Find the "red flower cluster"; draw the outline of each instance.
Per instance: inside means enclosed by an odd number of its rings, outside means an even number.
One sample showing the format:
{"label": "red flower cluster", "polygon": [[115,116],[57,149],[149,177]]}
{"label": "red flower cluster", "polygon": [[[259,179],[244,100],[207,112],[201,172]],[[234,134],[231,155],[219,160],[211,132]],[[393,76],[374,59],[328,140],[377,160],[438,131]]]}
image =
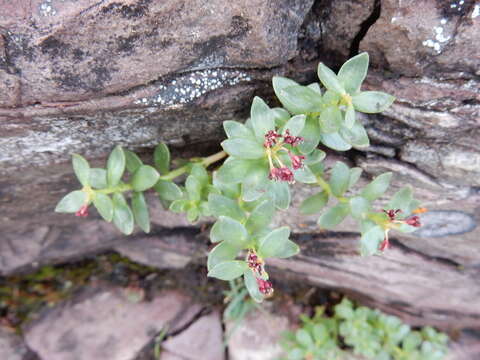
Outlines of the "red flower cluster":
{"label": "red flower cluster", "polygon": [[[288,144],[294,147],[302,142],[303,138],[299,136],[292,136],[287,128],[283,136],[279,134],[274,130],[268,131],[265,135],[264,147],[269,149],[278,144],[278,146],[272,151],[267,152],[270,163],[269,179],[274,180],[285,181],[290,183],[294,183],[294,175],[291,169],[284,165],[278,157],[277,158],[276,152],[281,150],[288,152],[292,165],[293,170],[297,170],[303,167],[303,162],[306,156],[293,154],[290,150],[282,146],[284,144]],[[278,168],[274,166],[273,159],[281,166]],[[277,140],[283,137],[283,141],[279,141]]]}
{"label": "red flower cluster", "polygon": [[417,217],[416,215],[405,220],[405,223],[411,226],[416,227],[421,227],[420,219],[418,215]]}
{"label": "red flower cluster", "polygon": [[248,253],[247,257],[247,261],[248,265],[252,270],[260,275],[262,275],[263,269],[263,262],[257,255],[257,254],[250,250]]}
{"label": "red flower cluster", "polygon": [[286,129],[283,142],[284,141],[287,144],[289,144],[293,146],[294,147],[298,145],[302,142],[304,141],[303,137],[295,136],[290,135],[290,133],[288,129]]}
{"label": "red flower cluster", "polygon": [[267,280],[262,280],[264,279],[256,278],[259,290],[262,294],[266,296],[270,296],[272,295],[274,290],[271,282]]}
{"label": "red flower cluster", "polygon": [[88,216],[88,206],[89,205],[85,204],[75,213],[75,216],[84,217]]}
{"label": "red flower cluster", "polygon": [[273,168],[270,170],[269,177],[270,180],[276,180],[285,181],[291,183],[295,182],[294,181],[294,175],[292,171],[287,167],[284,167],[280,168]]}

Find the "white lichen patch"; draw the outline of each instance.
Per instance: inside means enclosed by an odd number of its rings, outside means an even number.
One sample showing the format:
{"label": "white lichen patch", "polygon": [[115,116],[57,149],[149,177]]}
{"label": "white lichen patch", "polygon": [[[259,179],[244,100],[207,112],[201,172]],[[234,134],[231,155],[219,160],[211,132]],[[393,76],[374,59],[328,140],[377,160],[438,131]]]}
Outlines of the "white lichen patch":
{"label": "white lichen patch", "polygon": [[53,0],[45,0],[44,2],[39,5],[39,11],[42,16],[53,16],[57,14],[57,12],[53,6],[52,1]]}
{"label": "white lichen patch", "polygon": [[420,215],[422,226],[419,230],[415,231],[413,234],[420,237],[429,238],[434,238],[457,235],[473,231],[477,225],[473,217],[469,214],[461,211],[451,210],[437,210],[435,211],[430,211]]}
{"label": "white lichen patch", "polygon": [[480,5],[478,4],[477,3],[474,7],[471,17],[473,19],[474,19],[480,15]]}
{"label": "white lichen patch", "polygon": [[[427,47],[431,48],[437,53],[435,54],[439,54],[442,52],[443,46],[447,42],[451,39],[451,37],[445,35],[443,26],[434,26],[433,29],[433,35],[434,35],[432,39],[428,39],[423,41],[422,44]],[[445,25],[447,23],[447,19],[443,19],[440,21],[441,25]]]}
{"label": "white lichen patch", "polygon": [[149,106],[168,106],[186,104],[214,90],[227,86],[233,86],[241,82],[247,82],[252,80],[247,74],[237,70],[215,69],[217,70],[207,70],[197,71],[182,75],[173,80],[162,83],[157,86],[157,93],[153,96],[136,99],[135,104]]}

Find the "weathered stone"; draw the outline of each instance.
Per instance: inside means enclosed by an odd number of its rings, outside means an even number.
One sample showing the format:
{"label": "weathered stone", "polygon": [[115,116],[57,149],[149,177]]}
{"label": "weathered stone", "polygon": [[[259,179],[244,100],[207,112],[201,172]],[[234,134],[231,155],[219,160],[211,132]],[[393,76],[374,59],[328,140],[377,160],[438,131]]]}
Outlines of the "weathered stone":
{"label": "weathered stone", "polygon": [[480,54],[478,48],[472,48],[471,44],[479,40],[480,19],[475,11],[475,1],[453,2],[442,2],[431,0],[419,2],[414,0],[409,0],[400,2],[393,0],[387,0],[381,2],[381,16],[368,31],[366,36],[361,43],[361,49],[369,52],[375,65],[406,76],[431,75],[436,78],[444,78],[471,76],[478,73],[480,62]]}
{"label": "weathered stone", "polygon": [[3,328],[0,328],[0,352],[2,359],[9,360],[26,360],[29,352],[21,338],[13,333],[13,332]]}
{"label": "weathered stone", "polygon": [[21,18],[15,13],[5,12],[0,20],[9,60],[18,69],[22,87],[21,103],[26,104],[84,100],[90,97],[122,92],[148,83],[168,74],[195,69],[223,67],[269,67],[279,65],[294,56],[298,30],[313,1],[280,1],[273,6],[268,2],[253,0],[229,3],[206,0],[154,2],[148,0],[95,2],[91,1],[70,2],[44,1],[39,0],[31,7],[27,1],[20,1],[19,7],[26,10]]}
{"label": "weathered stone", "polygon": [[228,349],[229,359],[234,360],[275,360],[285,355],[281,346],[280,341],[284,332],[290,329],[290,325],[288,319],[283,316],[274,314],[265,310],[260,311],[254,310],[247,314],[247,315],[238,326],[235,322],[226,322],[226,328],[227,334],[231,332],[228,343]]}
{"label": "weathered stone", "polygon": [[177,327],[180,322],[184,324],[192,320],[183,320],[183,315],[192,304],[189,298],[176,292],[166,291],[155,296],[151,302],[141,302],[137,303],[129,302],[122,289],[111,288],[98,290],[93,289],[62,305],[47,311],[25,329],[25,339],[30,348],[36,352],[42,360],[74,360],[105,358],[116,360],[133,360],[141,349],[148,343],[166,326]]}
{"label": "weathered stone", "polygon": [[225,351],[223,345],[223,334],[221,320],[221,316],[219,312],[215,311],[207,315],[203,316],[197,320],[186,329],[179,334],[169,338],[162,343],[162,348],[171,354],[185,360],[201,360],[205,359],[218,360],[225,360]]}

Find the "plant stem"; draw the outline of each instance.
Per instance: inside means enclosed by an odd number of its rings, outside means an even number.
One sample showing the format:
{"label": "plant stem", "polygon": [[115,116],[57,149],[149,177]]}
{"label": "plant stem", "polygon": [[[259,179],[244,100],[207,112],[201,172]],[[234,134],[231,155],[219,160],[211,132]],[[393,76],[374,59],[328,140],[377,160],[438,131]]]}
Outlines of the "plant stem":
{"label": "plant stem", "polygon": [[[165,180],[172,180],[179,176],[184,174],[190,167],[192,165],[188,164],[167,173],[159,178]],[[200,161],[200,164],[206,167],[222,159],[228,155],[223,151],[219,152],[204,158]]]}
{"label": "plant stem", "polygon": [[117,185],[116,186],[99,190],[96,190],[94,191],[100,193],[105,194],[109,194],[119,192],[124,192],[132,190],[132,185],[124,183],[121,183]]}

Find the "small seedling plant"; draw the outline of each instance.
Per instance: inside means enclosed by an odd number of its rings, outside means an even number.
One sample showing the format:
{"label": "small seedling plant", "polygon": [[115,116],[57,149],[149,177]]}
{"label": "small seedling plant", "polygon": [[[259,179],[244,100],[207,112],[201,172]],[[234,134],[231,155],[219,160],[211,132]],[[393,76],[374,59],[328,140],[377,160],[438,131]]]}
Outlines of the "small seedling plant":
{"label": "small seedling plant", "polygon": [[334,309],[334,316],[328,317],[324,316],[325,307],[317,307],[315,315],[311,318],[301,315],[302,325],[296,332],[287,333],[282,344],[287,355],[282,360],[340,360],[348,358],[351,353],[358,355],[365,359],[386,360],[439,360],[444,359],[447,353],[448,336],[430,327],[424,327],[419,330],[414,330],[395,316],[389,316],[377,310],[373,310],[366,307],[356,307],[345,297]]}
{"label": "small seedling plant", "polygon": [[[57,205],[56,212],[74,213],[78,216],[87,216],[89,207],[93,205],[105,221],[112,222],[124,234],[132,234],[136,223],[144,232],[150,232],[150,218],[144,192],[154,189],[164,207],[176,213],[185,213],[189,221],[194,222],[201,217],[212,217],[216,219],[210,231],[211,242],[215,245],[208,254],[208,276],[227,281],[242,277],[250,296],[258,302],[272,295],[273,289],[266,267],[270,258],[288,258],[299,253],[299,247],[290,240],[290,229],[286,226],[273,228],[271,224],[276,212],[288,210],[291,200],[290,186],[295,182],[316,188],[315,194],[303,201],[299,209],[302,214],[319,214],[318,224],[321,229],[332,229],[350,215],[357,222],[361,233],[359,249],[362,255],[379,254],[390,246],[388,236],[390,231],[410,232],[420,227],[418,201],[413,199],[411,187],[404,187],[396,193],[385,208],[374,204],[383,195],[389,186],[392,173],[381,174],[353,196],[349,191],[359,180],[362,170],[356,167],[350,169],[344,162],[337,162],[330,171],[326,171],[323,161],[327,154],[318,148],[319,144],[340,151],[369,146],[369,140],[364,127],[356,117],[356,112],[371,114],[381,112],[390,106],[394,100],[393,96],[377,91],[360,91],[367,73],[369,58],[366,52],[349,59],[336,74],[321,62],[318,67],[319,82],[304,86],[288,78],[273,77],[273,90],[283,107],[270,107],[259,97],[254,97],[250,111],[250,117],[244,124],[228,120],[223,123],[227,139],[221,143],[223,151],[204,158],[194,158],[173,169],[168,146],[159,143],[153,154],[153,166],[146,164],[132,151],[116,146],[109,156],[105,168],[91,168],[87,160],[77,154],[72,155],[73,168],[82,188],[66,195]],[[220,167],[208,172],[209,166],[224,159]],[[173,180],[187,175],[183,187]]]}

